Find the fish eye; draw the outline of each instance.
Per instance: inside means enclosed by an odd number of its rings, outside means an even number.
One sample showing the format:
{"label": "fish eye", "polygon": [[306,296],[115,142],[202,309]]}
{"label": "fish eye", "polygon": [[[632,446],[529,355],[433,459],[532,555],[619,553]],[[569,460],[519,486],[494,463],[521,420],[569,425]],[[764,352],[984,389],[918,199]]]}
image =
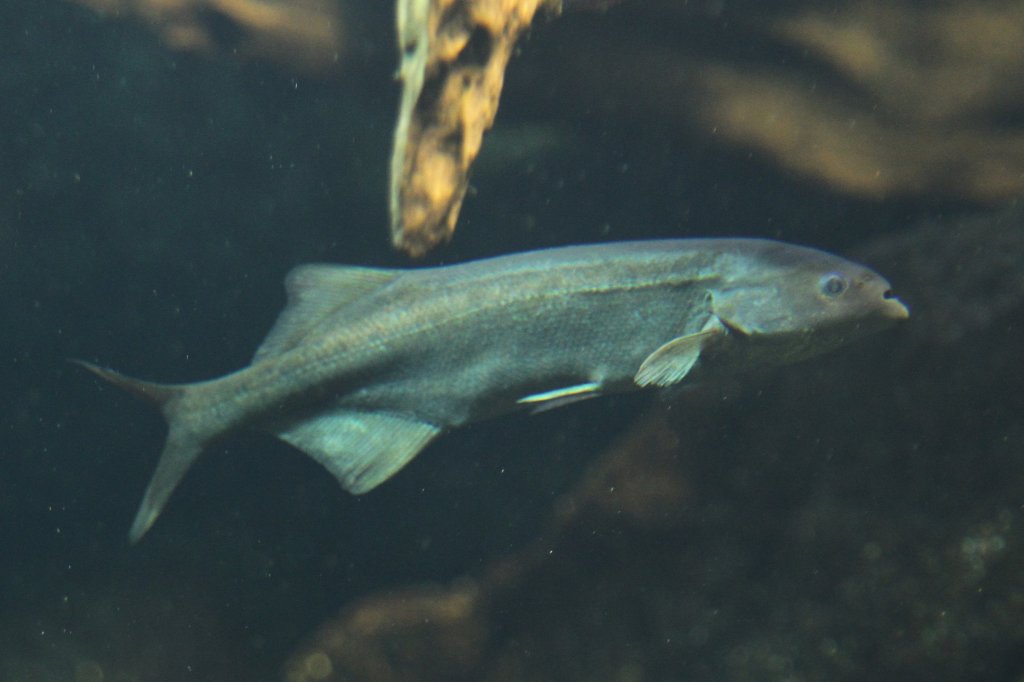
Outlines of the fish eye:
{"label": "fish eye", "polygon": [[830,273],[823,276],[819,282],[819,290],[826,298],[836,298],[845,292],[849,286],[849,281],[842,274],[836,273]]}

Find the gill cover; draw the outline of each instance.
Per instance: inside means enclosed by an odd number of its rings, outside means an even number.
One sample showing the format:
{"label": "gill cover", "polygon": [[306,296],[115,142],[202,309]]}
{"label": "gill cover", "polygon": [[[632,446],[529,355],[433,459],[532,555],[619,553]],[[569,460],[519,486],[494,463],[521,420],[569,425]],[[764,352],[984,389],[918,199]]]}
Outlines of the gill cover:
{"label": "gill cover", "polygon": [[727,290],[714,292],[712,298],[712,311],[725,327],[732,331],[747,335],[766,334],[791,328],[792,322],[792,313],[785,307],[784,298],[774,285],[760,284],[756,286],[739,287]]}

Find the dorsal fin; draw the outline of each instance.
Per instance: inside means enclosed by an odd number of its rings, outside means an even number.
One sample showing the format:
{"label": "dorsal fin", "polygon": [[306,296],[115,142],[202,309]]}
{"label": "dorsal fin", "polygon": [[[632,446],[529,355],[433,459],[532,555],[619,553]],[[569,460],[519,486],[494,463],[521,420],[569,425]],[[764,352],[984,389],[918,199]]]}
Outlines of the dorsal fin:
{"label": "dorsal fin", "polygon": [[393,281],[402,272],[394,270],[320,264],[309,264],[296,267],[288,275],[285,281],[288,303],[253,358],[254,363],[289,350],[297,346],[326,318],[340,309],[353,303]]}

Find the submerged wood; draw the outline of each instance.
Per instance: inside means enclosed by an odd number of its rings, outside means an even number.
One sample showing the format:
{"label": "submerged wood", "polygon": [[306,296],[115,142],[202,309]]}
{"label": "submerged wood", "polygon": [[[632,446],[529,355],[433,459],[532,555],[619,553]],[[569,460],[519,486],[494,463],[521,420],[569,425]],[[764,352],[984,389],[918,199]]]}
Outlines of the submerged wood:
{"label": "submerged wood", "polygon": [[396,14],[401,56],[400,78],[403,85],[398,121],[395,129],[389,195],[392,239],[395,246],[417,257],[451,237],[468,184],[468,172],[481,147],[483,134],[493,124],[504,79],[504,73],[516,41],[541,6],[560,7],[558,0],[398,0]]}

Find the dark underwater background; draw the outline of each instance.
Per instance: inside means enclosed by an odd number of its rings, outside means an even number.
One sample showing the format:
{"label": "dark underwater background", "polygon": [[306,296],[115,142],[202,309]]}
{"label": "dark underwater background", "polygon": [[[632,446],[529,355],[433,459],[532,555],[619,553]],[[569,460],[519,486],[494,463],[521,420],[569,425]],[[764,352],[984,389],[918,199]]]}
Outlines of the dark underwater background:
{"label": "dark underwater background", "polygon": [[[283,277],[295,264],[318,261],[400,267],[415,264],[389,245],[386,182],[398,92],[391,6],[366,0],[344,6],[357,30],[339,68],[315,75],[275,59],[235,58],[236,28],[227,12],[203,15],[220,53],[175,50],[140,20],[57,0],[6,0],[0,4],[0,664],[3,680],[692,680],[1023,680],[1024,674],[1024,216],[1018,207],[1024,95],[1011,70],[990,107],[940,121],[892,115],[883,96],[844,80],[846,73],[757,28],[804,3],[599,3],[538,22],[512,59],[496,125],[486,138],[453,241],[417,263],[444,264],[546,246],[651,237],[761,236],[808,244],[864,261],[886,275],[913,313],[909,322],[821,358],[667,400],[642,392],[483,423],[440,438],[388,484],[360,498],[349,496],[314,462],[268,436],[241,433],[212,448],[193,468],[148,536],[132,547],[126,535],[165,435],[159,414],[66,362],[79,357],[152,381],[187,382],[218,376],[246,365],[284,303]],[[890,123],[877,145],[906,160],[946,138],[959,140],[951,156],[905,170],[903,183],[863,191],[739,136],[720,136],[691,111],[686,75],[674,91],[664,73],[691,73],[701,64],[792,75],[806,93],[829,90],[850,129],[873,116]],[[666,71],[629,66],[638,51]]]}

